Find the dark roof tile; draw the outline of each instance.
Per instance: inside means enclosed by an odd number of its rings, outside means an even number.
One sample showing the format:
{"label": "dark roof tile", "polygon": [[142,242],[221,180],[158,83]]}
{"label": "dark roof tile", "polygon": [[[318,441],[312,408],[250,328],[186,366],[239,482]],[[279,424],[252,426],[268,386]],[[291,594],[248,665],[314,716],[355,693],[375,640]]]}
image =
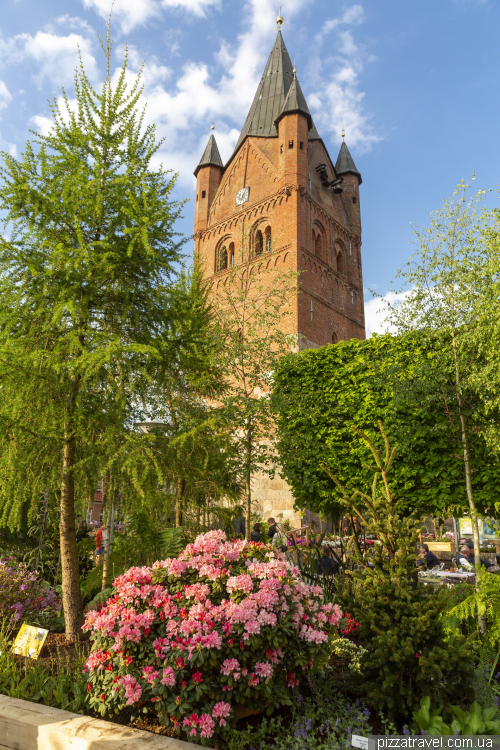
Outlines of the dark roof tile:
{"label": "dark roof tile", "polygon": [[295,74],[294,77],[280,112],[275,122],[276,126],[282,117],[288,114],[299,112],[307,116],[310,130],[313,126],[313,122],[307,103]]}
{"label": "dark roof tile", "polygon": [[214,135],[211,134],[203,155],[194,173],[196,177],[201,167],[210,165],[223,167],[223,165],[216,142]]}
{"label": "dark roof tile", "polygon": [[351,155],[345,142],[343,142],[341,146],[337,161],[335,168],[336,175],[340,176],[347,173],[353,173],[357,175],[359,179],[359,184],[361,184],[362,180],[360,172],[357,169]]}
{"label": "dark roof tile", "polygon": [[248,135],[268,136],[277,136],[275,122],[280,113],[294,77],[292,64],[280,31],[279,31],[245,123],[235,147],[235,152]]}

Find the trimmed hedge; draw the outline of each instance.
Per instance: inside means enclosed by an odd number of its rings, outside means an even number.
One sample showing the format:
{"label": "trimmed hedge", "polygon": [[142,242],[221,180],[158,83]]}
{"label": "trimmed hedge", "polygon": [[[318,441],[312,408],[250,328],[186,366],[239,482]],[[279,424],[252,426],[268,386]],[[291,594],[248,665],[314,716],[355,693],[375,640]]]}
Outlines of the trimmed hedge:
{"label": "trimmed hedge", "polygon": [[[356,339],[287,356],[281,360],[276,371],[273,397],[278,415],[278,445],[284,476],[292,487],[297,506],[336,517],[340,514],[339,491],[320,466],[325,463],[342,484],[351,489],[369,490],[374,475],[361,464],[371,463],[368,449],[350,427],[357,426],[378,443],[380,439],[377,421],[382,420],[391,444],[399,446],[392,477],[392,490],[404,493],[408,499],[406,508],[422,513],[438,515],[455,505],[457,512],[467,508],[463,462],[458,424],[453,411],[453,399],[446,379],[439,381],[435,364],[440,341],[413,334],[397,337],[387,334],[362,341]],[[471,447],[476,504],[481,511],[491,505],[500,491],[500,463],[487,449],[483,440],[471,425]]]}

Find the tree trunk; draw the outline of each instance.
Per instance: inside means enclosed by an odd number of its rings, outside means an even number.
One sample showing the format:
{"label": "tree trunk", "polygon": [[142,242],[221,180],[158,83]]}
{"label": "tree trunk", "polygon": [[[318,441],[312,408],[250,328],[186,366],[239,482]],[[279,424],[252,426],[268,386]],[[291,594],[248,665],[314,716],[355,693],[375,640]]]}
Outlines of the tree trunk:
{"label": "tree trunk", "polygon": [[176,528],[182,527],[183,522],[183,497],[185,493],[186,481],[184,478],[179,478],[178,481],[176,498],[175,519],[175,524]]}
{"label": "tree trunk", "polygon": [[[453,332],[452,337],[452,341],[455,369],[455,389],[459,414],[464,463],[467,496],[469,505],[474,544],[474,554],[476,566],[480,564],[480,546],[478,524],[471,480],[471,472],[466,420],[464,412],[460,383],[460,374],[455,336]],[[478,613],[478,621],[479,629],[482,634],[486,634],[486,619],[484,615]],[[476,593],[479,588],[476,574]]]}
{"label": "tree trunk", "polygon": [[247,428],[246,441],[246,445],[247,463],[245,475],[245,485],[246,507],[246,538],[249,542],[251,538],[251,476],[252,439],[252,435],[251,428]]}
{"label": "tree trunk", "polygon": [[106,537],[103,555],[103,569],[101,591],[103,591],[108,587],[109,577],[109,561],[111,546],[111,541],[114,518],[114,498],[113,487],[109,486],[109,504],[107,516],[106,531]]}
{"label": "tree trunk", "polygon": [[41,527],[41,531],[40,535],[37,555],[35,565],[35,567],[38,567],[41,555],[43,543],[44,533],[48,514],[49,496],[49,491],[50,490],[46,489],[44,495],[44,506],[43,517]]}
{"label": "tree trunk", "polygon": [[60,507],[60,541],[62,576],[62,595],[66,637],[68,642],[75,642],[80,639],[81,629],[84,621],[83,608],[80,590],[80,582],[76,540],[75,517],[75,487],[73,471],[76,451],[75,440],[66,424],[64,437]]}

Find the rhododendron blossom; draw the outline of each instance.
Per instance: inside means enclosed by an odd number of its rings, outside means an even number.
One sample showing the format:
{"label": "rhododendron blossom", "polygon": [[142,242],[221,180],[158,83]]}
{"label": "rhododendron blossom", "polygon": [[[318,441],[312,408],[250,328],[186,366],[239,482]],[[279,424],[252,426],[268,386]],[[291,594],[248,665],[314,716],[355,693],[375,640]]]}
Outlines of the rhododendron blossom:
{"label": "rhododendron blossom", "polygon": [[[149,710],[162,722],[192,738],[211,738],[217,726],[223,726],[234,717],[233,706],[241,702],[251,709],[260,709],[271,703],[276,706],[288,700],[299,683],[297,675],[325,663],[330,655],[329,641],[338,637],[337,626],[343,615],[337,605],[322,604],[322,589],[303,582],[298,571],[278,550],[240,540],[228,541],[224,532],[217,530],[198,536],[177,558],[159,561],[151,567],[132,568],[114,581],[115,593],[100,612],[90,611],[83,628],[91,632],[92,650],[86,663],[90,704],[103,715],[113,715],[127,706]],[[275,643],[287,644],[276,648]]]}

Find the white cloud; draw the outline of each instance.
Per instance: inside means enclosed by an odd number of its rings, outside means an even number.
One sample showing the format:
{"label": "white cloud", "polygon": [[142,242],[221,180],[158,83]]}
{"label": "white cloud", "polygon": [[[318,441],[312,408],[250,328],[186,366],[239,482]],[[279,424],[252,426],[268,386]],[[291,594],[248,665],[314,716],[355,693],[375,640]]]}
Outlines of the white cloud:
{"label": "white cloud", "polygon": [[[77,17],[73,17],[68,14],[65,14],[55,19],[55,23],[61,26],[64,26],[68,28],[73,29],[84,31],[90,34],[95,34],[95,29],[85,20],[81,18]],[[46,30],[50,30],[50,27],[46,27]]]}
{"label": "white cloud", "polygon": [[12,99],[12,96],[7,87],[5,83],[0,79],[0,109],[6,108]]}
{"label": "white cloud", "polygon": [[12,157],[16,157],[17,153],[17,149],[16,144],[10,143],[8,145],[8,149],[9,153]]}
{"label": "white cloud", "polygon": [[[119,21],[122,31],[127,33],[136,26],[142,25],[151,18],[159,15],[160,9],[157,0],[116,0],[113,9],[113,18]],[[108,20],[112,4],[112,0],[83,0],[83,4],[85,8],[94,9],[103,19]]]}
{"label": "white cloud", "polygon": [[[331,132],[335,142],[340,143],[342,128],[346,129],[346,139],[349,146],[356,146],[358,151],[362,152],[370,149],[374,143],[382,139],[381,134],[376,133],[364,108],[364,92],[360,90],[360,76],[367,61],[374,60],[356,42],[351,28],[364,22],[363,5],[357,4],[352,6],[339,17],[325,22],[315,38],[314,52],[308,68],[313,82],[313,92],[307,97],[320,133]],[[335,32],[335,42],[329,46],[335,50],[335,55],[325,57],[321,52],[327,35]]]}
{"label": "white cloud", "polygon": [[53,125],[53,121],[51,118],[39,115],[37,115],[32,117],[30,121],[34,125],[34,130],[42,135],[48,135]]}
{"label": "white cloud", "polygon": [[388,306],[396,307],[406,300],[412,293],[412,289],[401,293],[388,292],[385,296],[381,297],[372,298],[365,300],[365,317],[366,335],[368,337],[375,333],[383,334],[389,332],[394,332],[395,328],[391,325],[387,319],[388,311]]}
{"label": "white cloud", "polygon": [[91,80],[95,80],[98,76],[96,61],[92,53],[92,43],[81,34],[71,33],[65,36],[52,33],[48,31],[39,31],[33,36],[27,33],[17,35],[6,40],[0,40],[0,62],[5,65],[10,64],[18,64],[27,59],[36,61],[36,71],[32,76],[39,86],[46,79],[59,86],[71,84],[74,76],[74,71],[78,63],[78,47],[80,51],[87,75]]}
{"label": "white cloud", "polygon": [[66,36],[61,36],[44,32],[37,32],[36,36],[25,35],[21,37],[25,42],[23,53],[28,57],[32,57],[38,64],[38,72],[34,78],[39,82],[45,77],[57,84],[62,85],[66,84],[73,80],[75,69],[78,63],[78,47],[79,47],[87,76],[92,80],[96,80],[98,75],[96,61],[91,51],[91,44],[88,39],[78,34],[72,33]]}
{"label": "white cloud", "polygon": [[173,7],[182,8],[192,13],[197,16],[205,16],[207,7],[212,6],[220,7],[220,0],[162,0],[161,5],[164,7]]}
{"label": "white cloud", "polygon": [[[220,7],[220,0],[115,0],[112,18],[118,20],[122,31],[127,34],[134,28],[142,25],[152,18],[160,16],[162,9],[178,8],[199,17],[204,16],[209,6]],[[113,0],[82,0],[85,8],[93,8],[103,19],[108,20]]]}

